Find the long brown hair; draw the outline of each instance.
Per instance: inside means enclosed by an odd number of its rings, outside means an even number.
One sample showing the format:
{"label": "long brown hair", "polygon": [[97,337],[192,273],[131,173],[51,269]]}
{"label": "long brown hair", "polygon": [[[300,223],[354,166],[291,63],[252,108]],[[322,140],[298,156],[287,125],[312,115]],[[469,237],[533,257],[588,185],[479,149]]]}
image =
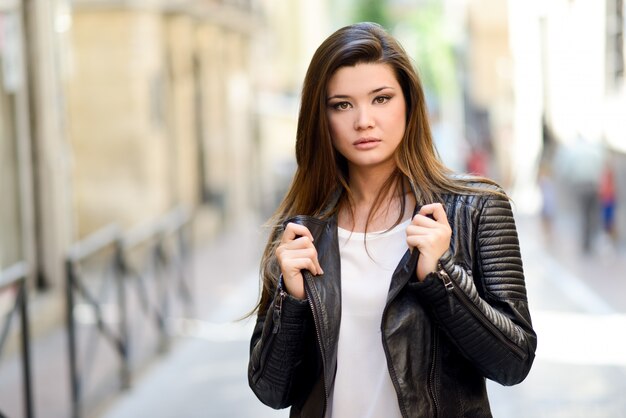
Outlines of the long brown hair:
{"label": "long brown hair", "polygon": [[325,210],[330,197],[341,192],[340,202],[351,202],[347,162],[333,147],[327,115],[327,87],[330,79],[339,68],[364,63],[380,63],[389,65],[393,70],[403,92],[406,103],[406,127],[404,136],[396,152],[396,169],[385,183],[370,211],[370,217],[381,205],[384,197],[394,187],[403,192],[407,185],[411,185],[418,203],[441,202],[443,193],[469,193],[481,191],[468,185],[468,181],[453,177],[451,171],[442,164],[434,148],[429,124],[424,92],[418,75],[402,46],[377,23],[358,23],[338,29],[320,45],[313,56],[304,80],[296,136],[296,154],[297,168],[289,190],[269,222],[271,232],[261,262],[261,276],[263,287],[260,301],[255,309],[265,313],[280,274],[280,270],[274,254],[282,232],[282,221],[295,214],[328,217],[334,215],[340,206]]}

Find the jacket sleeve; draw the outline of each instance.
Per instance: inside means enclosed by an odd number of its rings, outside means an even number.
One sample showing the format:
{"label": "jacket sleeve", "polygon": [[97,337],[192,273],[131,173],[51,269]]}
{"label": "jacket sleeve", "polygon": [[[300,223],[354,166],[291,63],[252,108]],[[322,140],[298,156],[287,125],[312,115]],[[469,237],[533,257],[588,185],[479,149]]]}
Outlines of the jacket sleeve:
{"label": "jacket sleeve", "polygon": [[[489,196],[478,214],[474,240],[474,270],[478,277],[474,278],[472,272],[455,263],[449,251],[441,257],[438,271],[427,276],[423,283],[419,283],[420,296],[433,314],[436,321],[461,352],[488,378],[505,385],[512,385],[521,382],[528,374],[534,359],[537,340],[531,321],[528,305],[518,237],[510,205],[504,197]],[[481,285],[481,292],[477,291],[476,284]]]}
{"label": "jacket sleeve", "polygon": [[289,295],[279,286],[276,291],[274,299],[265,312],[259,312],[251,340],[248,373],[249,385],[258,398],[265,404],[276,409],[286,408],[292,404],[294,387],[294,377],[303,357],[305,337],[311,325],[309,301],[301,301]]}

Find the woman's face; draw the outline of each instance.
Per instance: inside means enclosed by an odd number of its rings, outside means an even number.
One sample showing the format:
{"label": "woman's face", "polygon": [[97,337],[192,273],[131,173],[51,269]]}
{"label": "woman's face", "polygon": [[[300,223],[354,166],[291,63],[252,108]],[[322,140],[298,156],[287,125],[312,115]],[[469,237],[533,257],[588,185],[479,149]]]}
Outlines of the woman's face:
{"label": "woman's face", "polygon": [[404,95],[391,66],[379,63],[363,63],[358,65],[339,68],[329,80],[327,95],[327,113],[333,145],[348,161],[350,169],[360,168],[395,167],[395,152],[403,138],[406,126],[406,105]]}

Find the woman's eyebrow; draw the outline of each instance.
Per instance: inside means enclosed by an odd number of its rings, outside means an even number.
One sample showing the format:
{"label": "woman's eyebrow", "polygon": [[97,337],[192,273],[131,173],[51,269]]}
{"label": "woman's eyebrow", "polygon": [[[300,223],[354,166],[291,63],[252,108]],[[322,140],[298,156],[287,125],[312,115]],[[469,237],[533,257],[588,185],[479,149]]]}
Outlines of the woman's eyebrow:
{"label": "woman's eyebrow", "polygon": [[[348,99],[352,97],[350,95],[342,94],[337,94],[328,97],[327,100],[328,101],[335,99]],[[383,86],[375,89],[369,92],[368,95],[376,94],[377,93],[384,90],[389,89],[393,90],[394,88],[390,86]]]}
{"label": "woman's eyebrow", "polygon": [[327,97],[327,101],[329,101],[335,99],[349,99],[350,97],[349,95],[339,94],[335,95],[334,95]]}
{"label": "woman's eyebrow", "polygon": [[390,86],[384,86],[377,88],[373,90],[369,93],[370,95],[373,94],[377,93],[383,90],[389,89],[393,90],[394,88]]}

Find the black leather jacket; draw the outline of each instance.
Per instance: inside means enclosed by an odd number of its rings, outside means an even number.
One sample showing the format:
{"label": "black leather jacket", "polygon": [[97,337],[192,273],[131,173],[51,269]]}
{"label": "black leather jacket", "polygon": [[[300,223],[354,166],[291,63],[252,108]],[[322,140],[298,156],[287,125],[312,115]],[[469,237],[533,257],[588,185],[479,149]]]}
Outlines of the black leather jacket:
{"label": "black leather jacket", "polygon": [[[427,276],[423,282],[417,282],[415,274],[418,252],[406,253],[393,274],[382,321],[382,340],[390,374],[398,397],[400,409],[404,417],[491,417],[485,383],[485,377],[507,386],[519,383],[527,376],[534,359],[537,338],[531,324],[516,228],[508,200],[493,194],[451,195],[444,197],[446,211],[452,230],[450,249],[440,259],[440,270]],[[319,260],[325,274],[315,277],[304,271],[307,300],[301,302],[285,293],[279,284],[268,310],[259,313],[251,341],[248,376],[251,388],[262,402],[274,408],[292,407],[290,417],[324,417],[329,395],[335,377],[341,306],[340,266],[336,219],[321,220],[309,217],[298,217],[292,220],[308,227],[314,236]]]}

